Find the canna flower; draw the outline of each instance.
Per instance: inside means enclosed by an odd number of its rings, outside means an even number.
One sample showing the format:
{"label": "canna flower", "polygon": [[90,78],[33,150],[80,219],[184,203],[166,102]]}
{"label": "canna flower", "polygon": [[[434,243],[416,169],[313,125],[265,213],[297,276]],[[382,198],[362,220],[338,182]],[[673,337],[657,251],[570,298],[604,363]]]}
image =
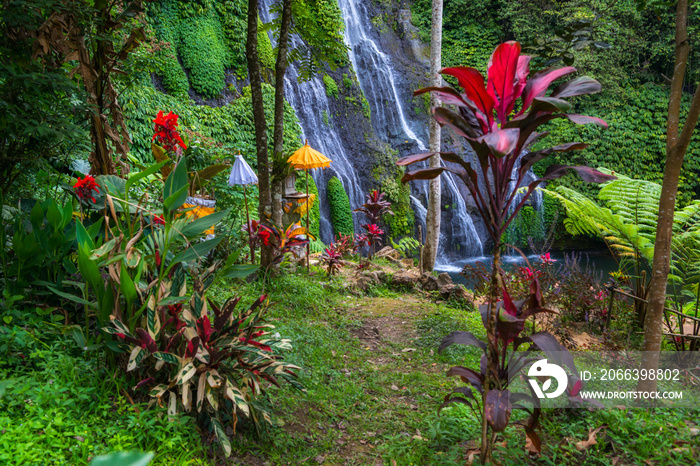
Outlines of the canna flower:
{"label": "canna flower", "polygon": [[165,223],[165,221],[163,217],[159,215],[154,215],[152,220],[152,224],[155,225],[164,225]]}
{"label": "canna flower", "polygon": [[176,146],[180,146],[183,149],[188,149],[181,138],[177,129],[178,124],[177,120],[178,116],[171,111],[168,115],[164,115],[162,111],[161,110],[153,121],[155,123],[154,134],[151,141],[155,140],[167,150],[173,153],[176,149]]}
{"label": "canna flower", "polygon": [[83,178],[78,178],[76,182],[73,187],[77,196],[82,200],[85,199],[90,199],[94,203],[96,202],[94,197],[92,194],[92,190],[99,192],[100,185],[97,184],[94,178],[91,175],[87,175]]}

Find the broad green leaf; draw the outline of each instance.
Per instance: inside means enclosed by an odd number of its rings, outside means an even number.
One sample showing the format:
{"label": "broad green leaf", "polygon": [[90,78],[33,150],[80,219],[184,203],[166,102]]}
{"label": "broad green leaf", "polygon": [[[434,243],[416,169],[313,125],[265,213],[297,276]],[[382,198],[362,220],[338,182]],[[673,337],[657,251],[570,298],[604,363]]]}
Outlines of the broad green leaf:
{"label": "broad green leaf", "polygon": [[224,278],[245,278],[250,275],[256,272],[260,267],[260,265],[239,264],[231,266],[225,270],[222,274]]}
{"label": "broad green leaf", "polygon": [[126,181],[125,188],[128,193],[131,186],[138,181],[151,175],[155,173],[161,169],[169,160],[164,160],[147,168],[129,177],[130,178]]}
{"label": "broad green leaf", "polygon": [[93,251],[90,257],[91,260],[95,260],[108,253],[113,249],[116,243],[116,238],[113,238],[104,244],[100,247]]}
{"label": "broad green leaf", "polygon": [[120,288],[125,297],[128,305],[129,309],[137,297],[137,291],[133,281],[128,273],[128,269],[126,265],[122,261],[121,265],[120,280]]}
{"label": "broad green leaf", "polygon": [[122,178],[118,176],[114,175],[100,175],[95,178],[97,183],[102,187],[104,191],[115,197],[121,198],[123,199],[125,195],[126,181]]}
{"label": "broad green leaf", "polygon": [[[182,158],[173,171],[166,180],[163,189],[163,199],[166,200],[164,204],[168,209],[173,210],[181,206],[185,199],[187,194],[188,183],[187,174],[187,168],[186,159]],[[170,202],[166,201],[170,198]]]}
{"label": "broad green leaf", "polygon": [[176,264],[180,262],[188,262],[197,259],[202,259],[213,249],[219,244],[224,237],[218,237],[203,242],[199,242],[186,249],[175,256],[171,262],[171,264]]}
{"label": "broad green leaf", "polygon": [[57,290],[49,285],[47,288],[57,295],[61,297],[86,306],[92,306],[96,303],[92,303],[84,299],[74,295]]}
{"label": "broad green leaf", "polygon": [[208,229],[222,220],[227,217],[231,209],[227,209],[227,210],[214,213],[195,220],[187,224],[180,232],[189,239],[197,236],[203,233]]}
{"label": "broad green leaf", "polygon": [[180,189],[164,199],[163,205],[166,210],[173,211],[181,207],[185,200],[187,196],[187,190],[188,186],[185,186]]}

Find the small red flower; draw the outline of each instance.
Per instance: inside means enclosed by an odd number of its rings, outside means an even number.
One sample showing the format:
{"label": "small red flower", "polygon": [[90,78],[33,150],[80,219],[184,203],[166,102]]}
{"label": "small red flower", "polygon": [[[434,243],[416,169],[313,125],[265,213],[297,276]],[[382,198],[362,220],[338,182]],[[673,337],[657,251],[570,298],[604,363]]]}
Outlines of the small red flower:
{"label": "small red flower", "polygon": [[555,262],[556,262],[556,260],[551,258],[550,253],[545,253],[547,254],[540,255],[540,260],[541,260],[543,264],[551,264]]}
{"label": "small red flower", "polygon": [[81,199],[90,199],[94,204],[95,199],[91,192],[94,191],[99,192],[100,185],[96,183],[94,178],[90,175],[87,175],[83,178],[78,178],[76,182],[73,187],[77,196]]}
{"label": "small red flower", "polygon": [[171,111],[168,115],[164,115],[162,111],[161,110],[153,121],[155,123],[154,134],[151,141],[156,140],[160,144],[168,151],[174,152],[176,148],[175,146],[178,145],[183,149],[188,149],[181,138],[177,129],[178,124],[177,120],[178,116]]}
{"label": "small red flower", "polygon": [[162,260],[158,248],[156,248],[155,251],[155,259],[156,267],[160,267],[161,265]]}
{"label": "small red flower", "polygon": [[165,221],[163,217],[159,215],[154,215],[152,221],[153,225],[164,225],[165,223]]}

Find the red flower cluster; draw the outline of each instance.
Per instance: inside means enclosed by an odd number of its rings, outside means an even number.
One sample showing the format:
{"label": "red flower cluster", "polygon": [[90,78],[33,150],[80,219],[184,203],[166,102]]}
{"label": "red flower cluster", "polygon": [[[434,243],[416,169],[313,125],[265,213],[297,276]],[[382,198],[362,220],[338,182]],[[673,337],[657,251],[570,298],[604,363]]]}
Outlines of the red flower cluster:
{"label": "red flower cluster", "polygon": [[164,225],[165,223],[165,221],[163,217],[158,215],[153,215],[152,224],[155,225]]}
{"label": "red flower cluster", "polygon": [[269,231],[265,230],[260,230],[257,234],[257,235],[265,246],[269,246],[271,233]]}
{"label": "red flower cluster", "polygon": [[541,260],[543,264],[551,264],[555,262],[556,262],[556,260],[551,258],[550,253],[545,253],[547,254],[540,255],[540,260]]}
{"label": "red flower cluster", "polygon": [[87,175],[83,178],[78,178],[76,182],[73,187],[77,196],[81,199],[90,199],[94,204],[95,199],[91,192],[94,191],[99,192],[100,185],[97,184],[92,176]]}
{"label": "red flower cluster", "polygon": [[168,151],[173,152],[175,151],[177,144],[183,149],[188,149],[181,138],[177,129],[178,124],[177,120],[179,116],[171,112],[167,115],[164,115],[162,111],[159,111],[158,115],[153,121],[155,124],[154,134],[152,140],[156,140],[164,148]]}

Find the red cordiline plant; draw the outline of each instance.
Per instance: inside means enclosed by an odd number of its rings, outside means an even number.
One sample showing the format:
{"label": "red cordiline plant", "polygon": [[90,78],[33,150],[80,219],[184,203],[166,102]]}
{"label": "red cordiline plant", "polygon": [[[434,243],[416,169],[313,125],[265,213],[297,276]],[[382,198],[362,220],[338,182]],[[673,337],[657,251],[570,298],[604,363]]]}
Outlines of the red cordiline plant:
{"label": "red cordiline plant", "polygon": [[321,257],[322,263],[326,266],[327,270],[327,274],[329,277],[337,273],[342,266],[342,254],[336,249],[335,243],[326,248]]}
{"label": "red cordiline plant", "polygon": [[368,220],[369,224],[378,224],[378,223],[383,215],[394,215],[390,208],[392,202],[384,200],[385,194],[380,192],[377,190],[372,190],[366,197],[366,202],[360,207],[352,211],[364,213]]}
{"label": "red cordiline plant", "polygon": [[340,233],[336,235],[336,239],[332,246],[341,257],[349,256],[357,252],[357,245],[352,235],[347,235]]}
{"label": "red cordiline plant", "polygon": [[361,225],[365,232],[365,233],[357,236],[357,242],[360,244],[367,244],[369,247],[368,259],[372,259],[374,254],[374,250],[375,246],[381,244],[381,237],[385,232],[375,224]]}
{"label": "red cordiline plant", "polygon": [[[599,82],[587,77],[580,77],[559,85],[547,96],[548,87],[558,79],[576,71],[574,67],[550,68],[528,77],[530,56],[520,55],[521,47],[516,41],[498,45],[489,60],[487,81],[475,68],[463,67],[444,68],[441,73],[457,78],[461,91],[450,87],[430,87],[415,91],[414,96],[432,91],[444,104],[455,105],[457,112],[443,107],[433,108],[433,116],[443,126],[447,126],[464,139],[477,156],[478,168],[453,152],[439,152],[441,159],[454,165],[408,171],[401,181],[435,178],[445,171],[454,173],[465,183],[494,243],[494,254],[489,301],[486,307],[486,323],[487,347],[482,393],[483,411],[481,457],[483,463],[489,461],[493,436],[488,435],[489,426],[494,433],[503,430],[509,418],[512,405],[509,392],[503,387],[499,372],[505,341],[498,338],[498,319],[521,322],[541,307],[541,292],[537,278],[533,277],[531,284],[537,302],[530,307],[503,312],[497,305],[500,295],[506,296],[500,269],[500,256],[504,232],[537,187],[543,182],[559,178],[574,169],[584,181],[601,183],[615,178],[590,168],[578,166],[550,165],[542,177],[528,184],[525,193],[516,204],[516,191],[533,165],[554,153],[585,149],[586,143],[568,143],[527,153],[532,144],[548,135],[548,131],[536,132],[540,126],[556,118],[566,118],[577,124],[591,123],[608,127],[602,119],[570,113],[572,106],[564,98],[598,92],[601,88]],[[403,166],[426,160],[436,153],[429,152],[407,156],[396,163]],[[511,189],[511,181],[515,181],[516,189]]]}

